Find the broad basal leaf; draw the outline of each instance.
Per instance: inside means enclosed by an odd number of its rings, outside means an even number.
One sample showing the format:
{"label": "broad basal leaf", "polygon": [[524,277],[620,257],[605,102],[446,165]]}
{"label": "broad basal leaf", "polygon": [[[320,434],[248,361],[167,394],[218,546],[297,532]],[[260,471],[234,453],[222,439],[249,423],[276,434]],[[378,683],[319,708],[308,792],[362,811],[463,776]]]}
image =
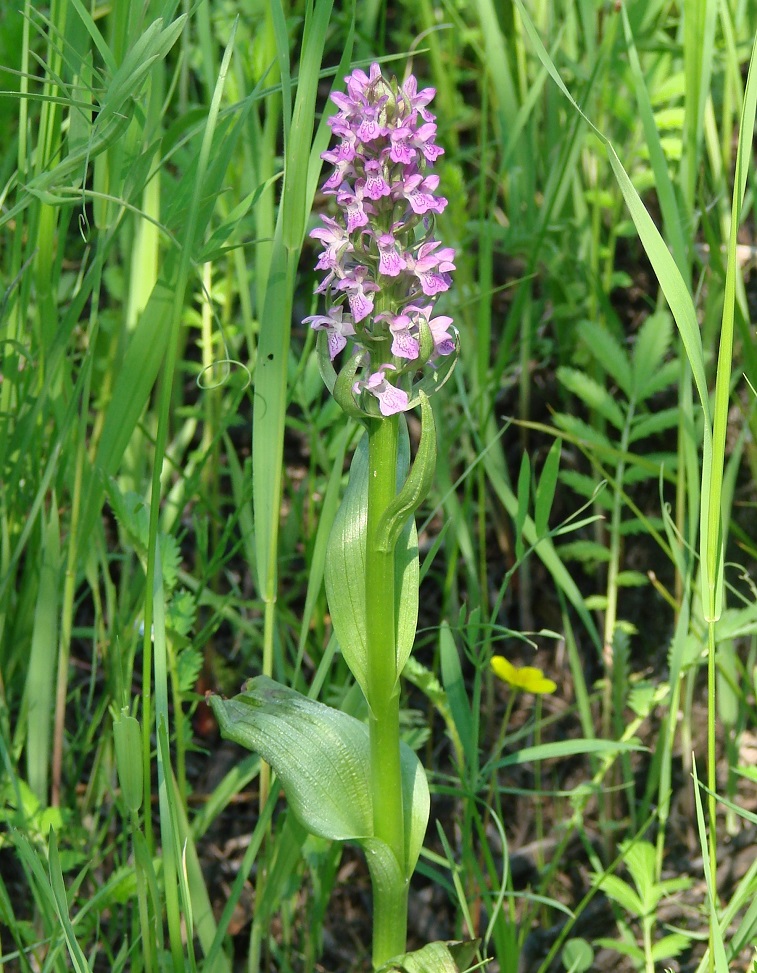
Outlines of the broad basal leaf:
{"label": "broad basal leaf", "polygon": [[[210,696],[210,704],[224,736],[258,753],[272,766],[282,783],[293,812],[310,833],[334,840],[353,840],[365,845],[370,864],[386,871],[398,866],[390,849],[374,837],[373,814],[370,781],[370,748],[368,726],[353,717],[302,695],[264,676],[258,676],[248,682],[243,692],[232,699]],[[429,814],[429,791],[424,771],[414,751],[401,743],[401,764],[406,845],[406,878],[414,870],[422,845]]]}

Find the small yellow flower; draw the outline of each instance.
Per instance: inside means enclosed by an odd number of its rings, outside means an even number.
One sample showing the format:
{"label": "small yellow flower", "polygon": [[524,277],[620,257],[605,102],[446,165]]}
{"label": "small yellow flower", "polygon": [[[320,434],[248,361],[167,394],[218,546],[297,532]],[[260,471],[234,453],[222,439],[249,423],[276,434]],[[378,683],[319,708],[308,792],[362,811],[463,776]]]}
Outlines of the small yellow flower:
{"label": "small yellow flower", "polygon": [[555,692],[557,686],[554,681],[544,676],[541,669],[529,666],[517,667],[501,656],[494,656],[491,661],[491,666],[496,676],[516,689],[538,694],[550,694]]}

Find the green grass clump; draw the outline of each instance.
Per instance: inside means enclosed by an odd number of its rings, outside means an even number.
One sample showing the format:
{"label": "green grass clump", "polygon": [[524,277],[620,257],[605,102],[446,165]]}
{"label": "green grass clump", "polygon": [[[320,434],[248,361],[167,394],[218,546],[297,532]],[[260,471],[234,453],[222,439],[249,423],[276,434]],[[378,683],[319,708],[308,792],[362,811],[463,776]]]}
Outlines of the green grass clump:
{"label": "green grass clump", "polygon": [[[619,969],[748,970],[757,947],[757,867],[734,854],[754,823],[753,731],[757,717],[757,613],[754,583],[757,359],[753,343],[755,204],[753,177],[757,12],[737,0],[608,4],[541,0],[334,4],[329,0],[198,4],[27,0],[0,13],[0,592],[0,964],[9,970],[41,969],[343,971],[369,968],[367,872],[357,855],[307,835],[282,807],[265,765],[220,743],[202,699],[206,688],[232,692],[259,672],[365,718],[362,702],[332,638],[323,587],[327,543],[357,433],[322,390],[312,335],[298,324],[315,307],[311,211],[329,206],[317,193],[331,86],[371,59],[435,87],[441,179],[450,201],[438,226],[459,267],[444,305],[461,332],[462,361],[436,409],[440,443],[436,485],[420,516],[421,628],[402,710],[405,736],[431,770],[432,819],[413,895],[439,918],[410,921],[415,941],[479,937],[493,970],[589,969],[609,948]],[[558,688],[543,698],[502,686],[489,667],[494,654],[543,669]]]}

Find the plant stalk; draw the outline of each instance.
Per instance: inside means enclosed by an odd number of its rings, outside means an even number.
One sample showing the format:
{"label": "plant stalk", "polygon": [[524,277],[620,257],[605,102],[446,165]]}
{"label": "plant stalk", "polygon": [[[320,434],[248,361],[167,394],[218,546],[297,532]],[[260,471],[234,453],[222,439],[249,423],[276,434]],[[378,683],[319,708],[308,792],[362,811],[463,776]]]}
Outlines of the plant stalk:
{"label": "plant stalk", "polygon": [[388,845],[396,857],[402,882],[373,881],[373,963],[376,968],[406,950],[406,939],[408,883],[406,879],[404,824],[400,756],[399,715],[399,675],[397,671],[395,581],[395,552],[382,552],[379,548],[379,526],[382,515],[396,494],[399,419],[395,416],[371,420],[368,432],[369,469],[365,584],[369,687],[368,696],[374,836]]}

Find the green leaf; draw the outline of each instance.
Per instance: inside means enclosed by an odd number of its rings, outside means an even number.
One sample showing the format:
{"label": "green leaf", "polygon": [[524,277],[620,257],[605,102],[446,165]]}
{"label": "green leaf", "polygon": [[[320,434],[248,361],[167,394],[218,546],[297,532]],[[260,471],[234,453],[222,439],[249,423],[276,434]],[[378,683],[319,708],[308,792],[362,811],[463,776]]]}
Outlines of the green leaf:
{"label": "green leaf", "polygon": [[377,973],[459,973],[469,968],[475,959],[476,952],[480,944],[480,939],[461,942],[436,942],[428,944],[418,950],[395,957],[381,968]]}
{"label": "green leaf", "polygon": [[567,940],[562,950],[561,957],[564,967],[571,973],[584,973],[591,968],[594,958],[594,953],[590,945],[586,940],[579,938],[574,938]]}
{"label": "green leaf", "polygon": [[[256,752],[272,766],[282,783],[292,810],[303,826],[313,834],[329,839],[358,841],[366,847],[370,867],[384,870],[393,868],[385,854],[394,855],[374,834],[370,778],[370,744],[368,727],[357,719],[300,694],[264,676],[258,676],[248,682],[242,693],[228,700],[211,695],[210,704],[224,736]],[[401,765],[406,844],[407,878],[412,874],[422,846],[429,814],[429,793],[425,774],[417,757],[409,747],[401,743]]]}
{"label": "green leaf", "polygon": [[648,576],[640,572],[630,570],[619,572],[616,579],[617,585],[623,587],[640,587],[649,583]]}
{"label": "green leaf", "polygon": [[516,559],[521,562],[525,555],[525,545],[523,539],[523,530],[529,510],[529,506],[531,482],[530,460],[527,452],[523,452],[522,456],[517,486],[517,512],[515,520],[516,532]]}
{"label": "green leaf", "polygon": [[[329,537],[325,576],[326,591],[334,630],[341,650],[353,674],[366,695],[368,686],[365,581],[368,479],[368,443],[365,434],[359,441],[352,461],[348,485]],[[415,523],[411,517],[399,537],[395,549],[396,620],[397,672],[401,672],[413,646],[417,622],[419,578],[419,564]],[[403,423],[398,452],[398,488],[407,474],[409,455],[409,445],[406,428]]]}
{"label": "green leaf", "polygon": [[645,960],[644,952],[640,947],[633,943],[620,940],[611,939],[607,937],[600,937],[594,940],[594,946],[601,948],[605,948],[616,951],[631,958],[637,964],[638,968],[643,968]]}
{"label": "green leaf", "polygon": [[623,860],[635,884],[644,906],[644,911],[647,915],[658,901],[654,888],[655,884],[656,853],[654,846],[648,841],[639,840],[634,842],[622,842],[620,848],[623,854]]}
{"label": "green leaf", "polygon": [[394,548],[402,532],[407,526],[408,520],[420,506],[428,494],[434,478],[437,448],[435,423],[428,397],[424,392],[420,393],[422,431],[417,453],[409,474],[402,488],[393,501],[386,509],[378,525],[377,532],[380,538],[379,549],[387,554]]}
{"label": "green leaf", "polygon": [[[107,494],[113,511],[119,524],[144,564],[146,564],[149,532],[149,506],[140,495],[132,491],[122,493],[115,478],[110,478],[107,482]],[[163,580],[167,589],[172,590],[177,582],[181,555],[176,537],[160,532],[160,549]]]}
{"label": "green leaf", "polygon": [[474,721],[463,678],[457,647],[448,623],[444,619],[440,627],[440,647],[442,680],[450,710],[468,768],[475,767],[477,744]]}
{"label": "green leaf", "polygon": [[129,714],[128,707],[122,707],[119,713],[113,714],[113,733],[118,777],[124,802],[132,813],[136,813],[141,806],[143,797],[143,776],[141,728],[137,719]]}
{"label": "green leaf", "polygon": [[648,750],[644,746],[636,742],[583,738],[579,739],[557,741],[550,743],[524,747],[496,762],[494,766],[498,768],[539,760],[548,759],[562,758],[579,754],[606,754]]}
{"label": "green leaf", "polygon": [[644,916],[646,911],[639,896],[633,888],[617,876],[613,875],[598,876],[598,883],[605,894],[628,912],[635,916],[640,918]]}
{"label": "green leaf", "polygon": [[672,933],[662,938],[652,946],[651,953],[652,960],[656,962],[679,955],[682,951],[690,946],[692,942],[692,938],[682,933]]}
{"label": "green leaf", "polygon": [[614,448],[607,437],[600,431],[578,417],[570,414],[558,413],[554,417],[555,424],[578,442],[590,444],[614,453]]}
{"label": "green leaf", "polygon": [[609,391],[584,372],[572,368],[560,367],[557,371],[558,380],[590,409],[597,412],[619,430],[623,429],[625,422],[623,412]]}
{"label": "green leaf", "polygon": [[608,562],[611,558],[611,553],[608,548],[594,541],[586,540],[577,540],[558,546],[557,551],[562,560],[575,560],[594,565],[598,562]]}
{"label": "green leaf", "polygon": [[680,417],[680,409],[676,407],[659,411],[651,414],[638,417],[633,423],[629,441],[631,443],[666,430],[676,426]]}
{"label": "green leaf", "polygon": [[579,335],[585,344],[589,352],[615,382],[628,399],[632,398],[633,388],[632,369],[626,352],[608,329],[590,321],[586,320],[581,322],[578,328]]}
{"label": "green leaf", "polygon": [[534,518],[536,534],[539,538],[547,533],[549,516],[554,498],[558,478],[561,452],[561,442],[559,438],[553,443],[548,453],[536,491],[535,500],[535,514]]}
{"label": "green leaf", "polygon": [[635,393],[639,401],[643,401],[650,393],[650,389],[672,340],[672,322],[669,312],[660,311],[651,315],[646,319],[637,336],[632,359],[633,365]]}

